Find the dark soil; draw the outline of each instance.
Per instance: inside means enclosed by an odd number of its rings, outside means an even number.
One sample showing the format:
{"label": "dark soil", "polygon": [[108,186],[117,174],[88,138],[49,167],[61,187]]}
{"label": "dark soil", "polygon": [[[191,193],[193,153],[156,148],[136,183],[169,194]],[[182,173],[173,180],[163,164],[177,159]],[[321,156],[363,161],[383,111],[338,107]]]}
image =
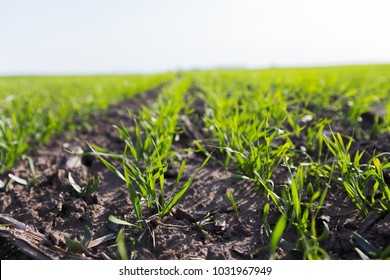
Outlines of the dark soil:
{"label": "dark soil", "polygon": [[[30,154],[35,164],[36,174],[32,173],[27,159],[21,160],[10,170],[0,176],[3,181],[11,174],[26,179],[35,178],[35,184],[27,187],[13,181],[8,185],[7,190],[0,193],[0,224],[12,224],[9,228],[0,227],[0,258],[5,259],[119,259],[115,238],[121,226],[108,221],[109,214],[128,221],[132,209],[126,187],[121,180],[107,170],[97,158],[90,156],[80,157],[71,153],[91,152],[86,141],[119,153],[123,151],[124,145],[114,125],[120,125],[122,121],[127,126],[131,126],[132,122],[127,110],[134,112],[157,96],[156,90],[110,107],[107,111],[94,113],[86,123],[76,130],[57,137]],[[225,170],[216,160],[211,160],[199,174],[185,195],[169,215],[163,218],[151,220],[142,231],[126,227],[125,236],[129,253],[132,251],[137,259],[269,259],[269,249],[260,250],[269,243],[262,224],[263,208],[267,200],[255,190],[251,183],[233,176],[238,170]],[[360,259],[354,248],[358,246],[351,235],[355,231],[380,249],[390,243],[390,215],[372,214],[364,220],[343,190],[336,187],[330,190],[319,219],[329,224],[330,236],[321,245],[333,259]],[[184,132],[174,146],[188,160],[184,177],[189,178],[201,164],[205,158],[204,154],[182,151],[192,145],[192,138],[202,138],[202,130],[198,128],[205,105],[198,100],[194,104],[195,110],[191,120],[182,120]],[[93,247],[87,252],[68,252],[63,237],[82,239],[85,226],[89,227],[95,239],[105,237],[105,241]],[[84,199],[73,189],[68,180],[69,171],[77,182],[84,182],[91,176],[100,176],[102,182],[96,194]],[[369,142],[358,141],[356,145],[370,150],[387,151],[390,144],[390,136],[382,135]],[[278,259],[302,259],[302,253],[290,253],[279,248]],[[225,195],[232,191],[239,208],[239,218],[235,214]],[[177,165],[173,163],[167,173],[168,183],[173,182],[177,171]],[[272,228],[280,216],[277,210],[271,208],[270,223]],[[285,238],[294,240],[294,230]],[[135,245],[131,246],[130,236],[136,240]],[[280,170],[281,178],[284,171]]]}

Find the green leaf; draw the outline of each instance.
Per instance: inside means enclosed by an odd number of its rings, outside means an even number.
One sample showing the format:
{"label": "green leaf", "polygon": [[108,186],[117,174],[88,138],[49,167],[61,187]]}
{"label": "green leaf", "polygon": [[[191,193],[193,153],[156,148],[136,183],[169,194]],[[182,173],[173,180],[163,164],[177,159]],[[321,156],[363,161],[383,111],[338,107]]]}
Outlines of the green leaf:
{"label": "green leaf", "polygon": [[271,256],[272,259],[275,259],[275,255],[277,246],[278,246],[279,242],[283,235],[285,228],[286,228],[287,220],[286,216],[282,215],[281,216],[276,224],[271,236],[270,244]]}
{"label": "green leaf", "polygon": [[229,194],[226,194],[226,197],[231,204],[233,208],[236,215],[236,216],[240,215],[238,213],[238,207],[235,201],[234,196],[232,191],[231,190]]}
{"label": "green leaf", "polygon": [[270,206],[269,203],[266,203],[263,210],[263,223],[265,232],[268,238],[270,237],[271,233],[270,226],[268,220],[269,214],[269,210]]}
{"label": "green leaf", "polygon": [[173,189],[177,189],[176,188],[180,181],[184,172],[184,171],[186,164],[186,160],[184,160],[181,164],[177,177],[174,184]]}
{"label": "green leaf", "polygon": [[84,229],[84,233],[83,240],[81,242],[87,249],[92,239],[92,233],[89,228],[89,227],[86,226]]}
{"label": "green leaf", "polygon": [[102,153],[97,152],[94,148],[96,146],[88,144],[91,149],[98,157],[102,162],[109,170],[120,178],[124,181],[126,181],[125,177],[122,174],[119,170],[118,170],[110,163],[102,157]]}
{"label": "green leaf", "polygon": [[[308,196],[311,197],[310,203],[311,202],[313,202],[316,198],[313,199],[314,193],[313,187],[312,183],[309,183],[307,189]],[[292,174],[290,172],[289,171],[288,175]]]}
{"label": "green leaf", "polygon": [[22,159],[27,159],[31,170],[33,176],[35,176],[36,172],[34,163],[32,158],[28,156],[24,155],[23,154]]}
{"label": "green leaf", "polygon": [[358,248],[355,248],[355,250],[362,260],[369,260],[371,259]]}
{"label": "green leaf", "polygon": [[293,202],[294,209],[296,216],[298,220],[301,218],[301,211],[300,198],[299,198],[297,186],[295,180],[293,180],[291,186],[291,191]]}
{"label": "green leaf", "polygon": [[124,168],[125,179],[128,190],[129,196],[135,211],[138,221],[141,221],[142,219],[142,211],[140,203],[140,199],[134,187],[132,182],[131,171],[129,170],[127,165],[125,165]]}
{"label": "green leaf", "polygon": [[170,211],[179,200],[184,194],[192,183],[194,179],[197,175],[204,167],[212,156],[212,152],[204,161],[201,166],[200,166],[196,172],[183,186],[174,196],[168,203],[163,210],[159,214],[160,216],[164,216],[170,212]]}
{"label": "green leaf", "polygon": [[74,180],[70,172],[68,174],[68,179],[72,187],[80,194],[82,193],[82,187],[79,186]]}
{"label": "green leaf", "polygon": [[317,191],[311,196],[310,201],[311,202],[313,202],[320,197],[321,193],[320,191]]}
{"label": "green leaf", "polygon": [[282,249],[288,251],[299,251],[299,245],[298,243],[296,244],[293,243],[285,240],[286,239],[281,238],[279,244]]}
{"label": "green leaf", "polygon": [[328,191],[330,186],[329,184],[326,184],[326,186],[320,197],[320,199],[318,203],[318,205],[315,215],[316,217],[321,209],[326,197]]}
{"label": "green leaf", "polygon": [[65,239],[65,243],[68,248],[70,251],[79,252],[86,252],[87,250],[87,248],[80,242],[76,240],[73,240],[65,236],[64,239]]}
{"label": "green leaf", "polygon": [[202,146],[198,140],[193,140],[193,142],[198,149],[198,151],[202,152],[203,153],[208,156],[210,153]]}
{"label": "green leaf", "polygon": [[380,256],[381,259],[390,259],[390,246],[389,244],[386,248],[381,251]]}
{"label": "green leaf", "polygon": [[115,217],[116,216],[110,215],[108,219],[110,221],[114,223],[119,225],[132,226],[136,227],[136,225],[120,219]]}
{"label": "green leaf", "polygon": [[85,196],[91,195],[93,193],[97,190],[100,184],[100,178],[98,175],[97,178],[93,177],[90,177],[88,181],[88,183],[85,189]]}
{"label": "green leaf", "polygon": [[326,240],[329,236],[330,232],[328,224],[323,221],[322,221],[324,228],[323,232],[322,233],[317,239],[317,241],[321,241]]}
{"label": "green leaf", "polygon": [[379,249],[378,249],[365,239],[356,232],[352,232],[353,237],[363,251],[365,253],[369,256],[374,258],[377,257],[380,253]]}
{"label": "green leaf", "polygon": [[9,174],[9,177],[16,182],[22,185],[28,186],[28,181],[27,181],[12,174]]}
{"label": "green leaf", "polygon": [[129,259],[128,256],[125,242],[123,234],[124,228],[122,228],[118,233],[116,240],[117,245],[119,254],[122,260],[127,260]]}

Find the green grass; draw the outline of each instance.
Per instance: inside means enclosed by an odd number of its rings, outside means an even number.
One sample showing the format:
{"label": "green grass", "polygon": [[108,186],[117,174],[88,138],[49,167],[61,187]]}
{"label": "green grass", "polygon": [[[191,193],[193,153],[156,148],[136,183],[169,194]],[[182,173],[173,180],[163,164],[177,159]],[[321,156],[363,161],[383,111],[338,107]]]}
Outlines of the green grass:
{"label": "green grass", "polygon": [[[197,144],[199,150],[207,153],[207,146],[217,147],[224,156],[224,160],[220,160],[222,167],[236,169],[239,177],[251,181],[256,189],[267,196],[280,212],[281,216],[273,231],[268,223],[269,205],[264,210],[264,224],[270,240],[270,255],[274,258],[279,241],[283,249],[299,251],[305,259],[329,259],[328,253],[321,248],[321,243],[328,238],[329,230],[326,223],[318,227],[316,219],[326,198],[328,190],[331,186],[341,185],[364,219],[372,212],[389,213],[389,187],[384,179],[384,172],[389,169],[387,154],[375,155],[367,162],[362,162],[363,149],[351,152],[351,146],[355,139],[369,141],[382,133],[389,133],[390,83],[390,67],[386,65],[381,66],[363,66],[308,69],[276,69],[256,71],[214,71],[194,73],[199,95],[207,105],[206,113],[204,118],[207,130],[213,137]],[[298,238],[294,245],[283,240],[283,235],[294,227]],[[368,129],[364,123],[367,113],[373,116]],[[336,127],[339,132],[333,135],[332,126]],[[347,130],[351,135],[341,135]],[[298,138],[300,147],[295,143]]]}
{"label": "green grass", "polygon": [[[249,182],[257,194],[267,199],[263,209],[263,225],[270,244],[266,245],[270,258],[276,258],[279,250],[298,252],[305,259],[329,259],[329,254],[322,248],[329,239],[329,225],[325,222],[319,223],[318,218],[332,188],[339,188],[345,192],[363,219],[373,213],[386,214],[390,212],[390,190],[385,178],[390,166],[388,153],[371,153],[354,144],[375,140],[382,134],[390,133],[390,65],[291,69],[200,71],[183,73],[182,77],[172,81],[173,75],[96,77],[17,77],[0,79],[0,166],[3,171],[12,166],[15,160],[35,145],[43,143],[60,131],[73,128],[72,120],[76,117],[83,120],[92,111],[106,108],[109,104],[120,101],[146,89],[155,87],[165,81],[171,80],[170,84],[165,86],[155,101],[136,112],[130,112],[134,125],[117,122],[117,128],[126,146],[123,151],[108,151],[89,142],[90,147],[108,169],[121,178],[127,189],[132,206],[131,219],[125,221],[111,215],[110,220],[115,223],[140,229],[147,227],[150,221],[168,215],[192,184],[198,172],[212,159],[218,161],[222,168],[229,169],[238,177]],[[182,181],[187,162],[183,153],[172,147],[184,135],[181,118],[184,114],[190,120],[194,111],[191,107],[198,98],[204,105],[202,119],[203,127],[198,128],[207,137],[200,139],[192,139],[197,151],[207,154],[206,159],[192,176]],[[356,241],[358,254],[364,258],[388,258],[389,248],[376,248],[356,232],[353,237]],[[72,185],[81,196],[87,196],[97,189],[98,181],[92,180],[83,188],[71,179]],[[121,257],[127,259],[125,232],[123,228],[118,234],[117,242]],[[239,221],[239,210],[232,192],[225,197],[231,204]],[[173,167],[178,173],[172,184],[167,183],[166,172]],[[270,208],[278,211],[280,216],[275,225],[269,223]],[[297,237],[292,241],[284,237],[291,233]]]}
{"label": "green grass", "polygon": [[173,78],[173,73],[147,76],[138,75],[128,76],[94,76],[64,77],[0,77],[0,171],[4,171],[12,166],[18,158],[32,147],[39,144],[47,142],[53,135],[65,130],[74,128],[73,120],[77,119],[81,122],[86,119],[89,113],[107,108],[109,105],[131,97],[136,94],[155,87]]}
{"label": "green grass", "polygon": [[[188,189],[197,174],[204,166],[210,157],[208,157],[194,174],[184,182],[180,182],[186,165],[185,159],[180,164],[177,177],[169,192],[166,194],[166,185],[165,174],[170,166],[167,161],[174,158],[175,154],[171,149],[172,144],[179,129],[178,121],[180,112],[185,110],[186,105],[184,101],[184,97],[190,86],[190,80],[186,78],[174,82],[168,86],[164,87],[156,102],[149,107],[143,107],[134,119],[135,126],[127,128],[125,123],[118,128],[126,146],[122,154],[115,154],[111,152],[106,152],[100,147],[92,145],[91,148],[106,167],[125,182],[128,190],[129,197],[133,207],[136,219],[135,223],[140,230],[151,218],[151,213],[156,212],[159,217],[167,215]],[[116,168],[108,159],[116,160],[121,166],[123,171]],[[146,205],[147,213],[143,212]]]}

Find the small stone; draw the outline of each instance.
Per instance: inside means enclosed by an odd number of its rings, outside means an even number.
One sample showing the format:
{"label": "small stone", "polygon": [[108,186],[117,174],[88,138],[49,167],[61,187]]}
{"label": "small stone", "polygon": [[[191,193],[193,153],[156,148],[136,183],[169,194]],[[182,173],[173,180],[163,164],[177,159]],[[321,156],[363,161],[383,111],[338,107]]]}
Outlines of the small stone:
{"label": "small stone", "polygon": [[308,115],[305,115],[301,118],[301,122],[304,123],[312,122],[311,121],[315,118],[311,115],[307,114]]}
{"label": "small stone", "polygon": [[346,219],[346,220],[344,224],[344,227],[351,229],[358,229],[358,225],[355,218],[350,218]]}
{"label": "small stone", "polygon": [[374,227],[375,230],[377,230],[378,234],[388,236],[390,236],[390,214],[386,214],[388,215],[382,220],[377,223]]}
{"label": "small stone", "polygon": [[48,237],[55,245],[64,246],[65,246],[65,242],[64,238],[67,237],[69,237],[69,235],[60,231],[55,231],[55,230],[50,232]]}

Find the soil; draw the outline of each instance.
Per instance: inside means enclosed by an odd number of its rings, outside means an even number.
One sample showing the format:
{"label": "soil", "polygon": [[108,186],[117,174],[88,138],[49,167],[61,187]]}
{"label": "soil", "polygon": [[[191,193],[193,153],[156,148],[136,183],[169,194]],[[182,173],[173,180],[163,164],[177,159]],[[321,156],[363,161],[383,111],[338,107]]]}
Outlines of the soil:
{"label": "soil", "polygon": [[[58,136],[29,154],[36,166],[34,175],[27,159],[22,159],[10,170],[0,175],[0,180],[6,181],[9,173],[24,179],[35,178],[32,186],[25,186],[11,180],[5,191],[0,192],[0,224],[7,224],[12,226],[0,227],[0,259],[120,259],[115,239],[121,226],[108,221],[109,214],[121,219],[135,221],[130,216],[132,209],[125,184],[103,166],[99,159],[89,155],[81,157],[74,153],[90,152],[87,142],[119,153],[123,151],[124,145],[114,125],[124,124],[130,127],[133,123],[127,111],[135,112],[156,97],[158,90],[153,90],[127,101],[110,107],[107,111],[95,113],[77,129]],[[128,252],[138,259],[269,259],[269,250],[265,247],[268,242],[263,223],[263,209],[268,200],[260,193],[256,191],[251,183],[232,175],[239,172],[233,167],[224,169],[216,159],[211,159],[170,214],[163,218],[151,218],[142,231],[131,227],[125,228],[125,238]],[[351,233],[356,231],[379,249],[390,244],[390,215],[372,213],[364,220],[342,188],[331,187],[318,219],[329,224],[330,236],[320,244],[329,254],[332,259],[360,259],[354,248],[358,247]],[[173,146],[188,161],[183,178],[189,178],[197,169],[206,157],[202,154],[182,149],[192,147],[192,139],[206,137],[200,128],[202,124],[200,117],[204,111],[204,104],[198,99],[194,104],[194,111],[189,120],[184,118],[181,122],[183,132]],[[90,176],[100,176],[101,184],[97,192],[84,199],[72,188],[67,177],[70,171],[76,182],[86,182]],[[90,228],[96,245],[84,252],[68,252],[63,237],[81,240],[86,226]],[[380,135],[371,141],[356,140],[355,149],[365,149],[369,152],[387,151],[390,144],[390,135]],[[285,250],[278,248],[277,259],[302,259],[302,253]],[[167,173],[168,185],[173,183],[178,171],[178,165],[172,162]],[[235,213],[225,195],[232,191],[239,208],[239,217]],[[280,215],[277,210],[271,207],[269,219],[271,227],[275,225]],[[285,238],[289,240],[297,240],[292,229]],[[276,172],[283,178],[286,170]],[[298,147],[302,139],[295,139]],[[131,237],[136,243],[130,242]],[[365,121],[371,121],[368,116]]]}

